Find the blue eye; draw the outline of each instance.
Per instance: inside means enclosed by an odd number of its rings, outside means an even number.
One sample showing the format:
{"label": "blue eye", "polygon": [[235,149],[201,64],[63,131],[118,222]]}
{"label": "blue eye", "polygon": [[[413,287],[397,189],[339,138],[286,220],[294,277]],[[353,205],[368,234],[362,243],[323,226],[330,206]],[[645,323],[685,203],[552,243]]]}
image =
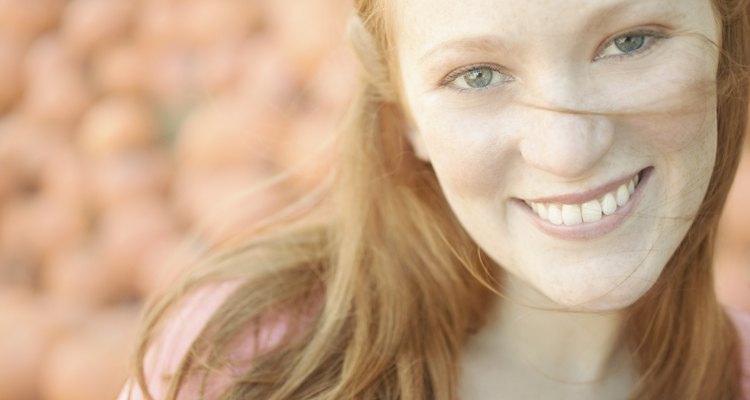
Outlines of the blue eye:
{"label": "blue eye", "polygon": [[625,57],[635,55],[643,52],[649,49],[657,39],[661,39],[666,37],[665,35],[650,31],[648,32],[632,32],[617,37],[609,42],[606,46],[594,59],[602,59],[612,57]]}
{"label": "blue eye", "polygon": [[477,67],[479,68],[474,68],[468,71],[462,75],[462,78],[467,85],[473,88],[482,88],[488,86],[492,81],[494,71],[490,68],[486,67]]}
{"label": "blue eye", "polygon": [[613,42],[616,48],[624,53],[630,53],[638,50],[642,48],[646,41],[646,37],[643,35],[627,35],[616,38]]}
{"label": "blue eye", "polygon": [[480,90],[485,89],[500,83],[512,80],[512,77],[501,72],[495,67],[483,65],[476,65],[460,69],[452,73],[444,79],[442,86],[452,85],[460,91]]}

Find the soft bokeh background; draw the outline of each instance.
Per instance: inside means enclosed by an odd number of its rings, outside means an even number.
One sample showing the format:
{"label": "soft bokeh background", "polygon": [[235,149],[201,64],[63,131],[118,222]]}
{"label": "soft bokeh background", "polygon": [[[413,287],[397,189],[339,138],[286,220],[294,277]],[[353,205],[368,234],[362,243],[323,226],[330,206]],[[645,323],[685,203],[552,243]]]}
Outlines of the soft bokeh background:
{"label": "soft bokeh background", "polygon": [[[243,233],[284,205],[313,189],[322,180],[330,159],[330,138],[350,96],[355,73],[343,34],[351,3],[345,0],[0,0],[0,400],[97,400],[114,398],[126,379],[132,339],[143,302],[204,249]],[[290,169],[295,173],[275,185],[258,187],[259,183]]]}
{"label": "soft bokeh background", "polygon": [[[349,0],[5,0],[0,0],[0,400],[96,400],[114,398],[127,376],[130,347],[144,299],[158,292],[201,251],[249,230],[277,210],[317,187],[330,164],[330,138],[351,94],[355,71],[342,34],[351,5]],[[750,207],[750,165],[746,160],[739,176],[746,185],[735,191],[728,209],[735,214],[724,220],[719,282],[723,301],[750,310]],[[273,186],[257,186],[290,169],[294,173]]]}
{"label": "soft bokeh background", "polygon": [[720,222],[715,257],[715,278],[718,297],[721,302],[731,307],[750,313],[750,141],[746,140],[743,150],[743,155]]}

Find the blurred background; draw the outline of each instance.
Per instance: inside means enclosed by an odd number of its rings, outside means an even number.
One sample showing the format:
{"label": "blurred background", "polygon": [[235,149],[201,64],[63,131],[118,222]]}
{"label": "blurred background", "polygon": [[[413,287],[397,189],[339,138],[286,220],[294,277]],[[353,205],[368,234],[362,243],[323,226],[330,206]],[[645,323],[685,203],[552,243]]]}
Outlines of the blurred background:
{"label": "blurred background", "polygon": [[[114,398],[126,379],[133,335],[144,299],[158,292],[205,248],[224,243],[316,187],[324,177],[332,158],[328,144],[351,94],[356,71],[342,35],[351,0],[296,0],[292,3],[275,0],[0,0],[0,400],[96,400]],[[750,165],[744,160],[737,185],[723,220],[717,277],[722,302],[750,311],[750,210]],[[291,170],[290,178],[271,186],[257,186],[271,177]]]}
{"label": "blurred background", "polygon": [[[229,240],[314,188],[322,180],[330,161],[329,142],[351,93],[355,71],[343,34],[351,6],[349,0],[296,0],[292,3],[275,0],[0,0],[0,400],[97,400],[115,398],[128,375],[130,347],[144,299],[163,288],[165,283],[204,249]],[[290,169],[295,173],[277,185],[257,187],[259,183]]]}

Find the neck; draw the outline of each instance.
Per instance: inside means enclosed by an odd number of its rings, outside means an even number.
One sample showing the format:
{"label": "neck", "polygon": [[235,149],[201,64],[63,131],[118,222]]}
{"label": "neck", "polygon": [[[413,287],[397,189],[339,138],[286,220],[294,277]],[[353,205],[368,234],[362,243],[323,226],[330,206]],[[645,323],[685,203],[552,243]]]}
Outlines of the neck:
{"label": "neck", "polygon": [[563,309],[535,290],[511,276],[506,276],[504,288],[504,296],[493,310],[487,325],[471,342],[470,346],[481,351],[484,355],[501,361],[509,369],[532,375],[536,374],[540,379],[564,383],[581,384],[601,382],[631,369],[629,354],[622,339],[624,311],[592,312]]}

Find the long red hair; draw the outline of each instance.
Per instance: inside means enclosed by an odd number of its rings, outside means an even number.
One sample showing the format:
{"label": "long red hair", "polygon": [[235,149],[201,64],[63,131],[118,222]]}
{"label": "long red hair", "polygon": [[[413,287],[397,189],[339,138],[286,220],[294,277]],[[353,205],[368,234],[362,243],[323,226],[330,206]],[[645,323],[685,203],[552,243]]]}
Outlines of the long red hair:
{"label": "long red hair", "polygon": [[[336,210],[325,223],[280,231],[206,260],[182,284],[150,307],[137,349],[137,375],[140,386],[147,387],[143,369],[144,356],[165,315],[194,289],[221,280],[243,281],[212,317],[171,378],[168,399],[174,399],[186,380],[204,376],[225,363],[237,336],[281,309],[291,322],[286,336],[275,348],[259,350],[249,367],[226,391],[222,399],[421,399],[452,400],[456,399],[459,361],[467,336],[481,328],[494,295],[490,289],[497,268],[467,235],[449,209],[430,167],[418,161],[407,143],[404,113],[393,71],[392,38],[384,0],[356,0],[356,18],[350,30],[352,44],[362,64],[362,78],[339,141],[340,156],[330,200]],[[740,365],[737,333],[713,293],[711,259],[718,218],[738,162],[747,114],[750,49],[750,11],[747,0],[713,0],[722,33],[717,83],[718,103],[718,140],[717,159],[706,197],[690,229],[654,287],[628,310],[629,319],[627,335],[642,376],[629,397],[636,399],[737,399],[740,395]]]}

